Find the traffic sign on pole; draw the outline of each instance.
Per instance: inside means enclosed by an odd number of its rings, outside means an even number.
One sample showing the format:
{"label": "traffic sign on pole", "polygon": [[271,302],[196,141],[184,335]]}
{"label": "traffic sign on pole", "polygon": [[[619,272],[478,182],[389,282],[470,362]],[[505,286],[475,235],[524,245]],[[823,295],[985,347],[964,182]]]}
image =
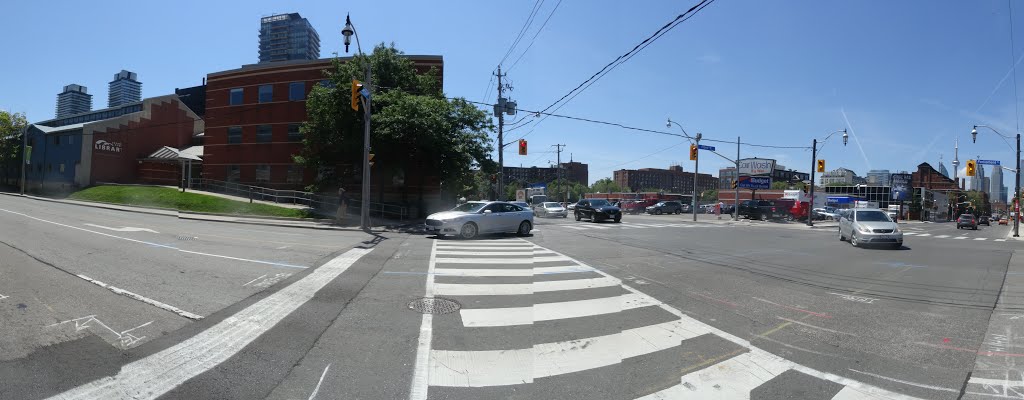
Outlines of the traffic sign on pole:
{"label": "traffic sign on pole", "polygon": [[704,150],[715,151],[715,147],[711,146],[703,145],[698,145],[697,147],[702,150]]}
{"label": "traffic sign on pole", "polygon": [[990,165],[1001,165],[1000,161],[998,160],[986,160],[978,159],[980,160],[976,160],[977,164]]}

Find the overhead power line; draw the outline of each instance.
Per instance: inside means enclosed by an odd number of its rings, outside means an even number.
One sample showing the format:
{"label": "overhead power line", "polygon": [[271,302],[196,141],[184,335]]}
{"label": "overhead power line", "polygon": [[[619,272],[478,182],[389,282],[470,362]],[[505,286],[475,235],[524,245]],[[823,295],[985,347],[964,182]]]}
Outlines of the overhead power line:
{"label": "overhead power line", "polygon": [[530,49],[538,36],[547,24],[558,8],[562,1],[563,0],[559,0],[549,14],[542,24],[537,30],[531,39],[528,45],[507,70],[509,71],[516,66],[523,57]]}
{"label": "overhead power line", "polygon": [[527,31],[529,27],[532,23],[544,0],[537,0],[534,5],[528,17],[516,38],[511,45],[499,63],[499,65],[503,64],[505,61],[512,53]]}

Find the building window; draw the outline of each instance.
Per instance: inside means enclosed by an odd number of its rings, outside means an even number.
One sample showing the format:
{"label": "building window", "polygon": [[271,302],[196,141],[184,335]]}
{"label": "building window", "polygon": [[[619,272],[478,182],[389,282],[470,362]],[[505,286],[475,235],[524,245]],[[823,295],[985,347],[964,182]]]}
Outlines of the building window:
{"label": "building window", "polygon": [[243,104],[243,88],[234,88],[230,90],[229,105],[239,105]]}
{"label": "building window", "polygon": [[273,99],[273,85],[261,85],[258,89],[258,102],[260,103],[271,102]]}
{"label": "building window", "polygon": [[267,143],[271,142],[272,138],[272,125],[258,125],[257,127],[256,142],[261,143]]}
{"label": "building window", "polygon": [[233,126],[228,128],[228,134],[227,140],[228,144],[236,144],[242,142],[242,128],[239,126]]}
{"label": "building window", "polygon": [[66,164],[63,163],[59,164],[59,171],[60,173],[64,173],[65,171],[65,165]]}
{"label": "building window", "polygon": [[289,84],[289,101],[300,101],[305,100],[305,82],[293,82]]}
{"label": "building window", "polygon": [[298,184],[302,182],[303,174],[303,167],[299,165],[290,165],[288,169],[287,176],[287,183],[294,184]]}
{"label": "building window", "polygon": [[255,179],[257,183],[264,183],[269,182],[270,178],[270,165],[256,165],[256,172]]}
{"label": "building window", "polygon": [[240,167],[237,165],[228,165],[227,170],[226,181],[236,183],[240,181]]}
{"label": "building window", "polygon": [[288,124],[288,141],[297,142],[302,140],[302,136],[300,130],[300,124],[296,123]]}

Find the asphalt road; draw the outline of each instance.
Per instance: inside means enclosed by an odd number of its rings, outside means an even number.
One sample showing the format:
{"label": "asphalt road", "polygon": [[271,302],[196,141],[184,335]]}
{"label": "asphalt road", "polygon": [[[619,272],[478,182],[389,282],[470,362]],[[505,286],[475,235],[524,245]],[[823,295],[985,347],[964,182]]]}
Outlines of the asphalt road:
{"label": "asphalt road", "polygon": [[[694,224],[690,215],[626,216],[622,224],[538,218],[532,237],[496,236],[467,241],[412,234],[327,231],[206,222],[50,203],[0,195],[0,343],[0,398],[56,398],[501,399],[882,398],[1014,398],[1013,388],[991,388],[1023,353],[1005,335],[993,353],[993,331],[1021,329],[1014,317],[992,321],[996,305],[1020,308],[1022,299],[1003,282],[1024,272],[1024,262],[1012,256],[1022,243],[1008,237],[1009,227],[995,226],[964,232],[949,223],[905,223],[905,246],[899,250],[853,247],[837,238],[835,224],[822,223],[813,229],[794,223],[733,222],[704,215]],[[435,313],[418,312],[424,296],[432,298]],[[1007,367],[996,370],[993,357]]]}

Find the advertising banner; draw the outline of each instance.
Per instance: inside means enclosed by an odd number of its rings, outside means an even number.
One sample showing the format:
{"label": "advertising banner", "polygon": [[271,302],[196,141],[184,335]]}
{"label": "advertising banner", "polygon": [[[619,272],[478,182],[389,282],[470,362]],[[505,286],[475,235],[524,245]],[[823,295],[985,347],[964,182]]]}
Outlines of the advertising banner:
{"label": "advertising banner", "polygon": [[739,167],[738,176],[769,176],[775,168],[776,162],[774,159],[749,158],[745,159],[739,160]]}
{"label": "advertising banner", "polygon": [[904,201],[910,199],[911,183],[911,174],[891,174],[890,179],[890,184],[891,200],[896,201]]}

